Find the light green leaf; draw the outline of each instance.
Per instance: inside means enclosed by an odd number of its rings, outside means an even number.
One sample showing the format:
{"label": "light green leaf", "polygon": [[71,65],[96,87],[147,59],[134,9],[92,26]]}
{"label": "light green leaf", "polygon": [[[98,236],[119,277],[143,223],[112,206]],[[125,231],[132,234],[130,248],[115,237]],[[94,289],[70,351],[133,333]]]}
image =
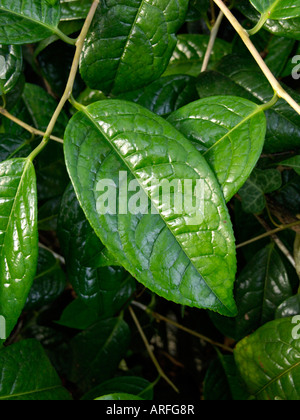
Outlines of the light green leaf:
{"label": "light green leaf", "polygon": [[[180,74],[188,75],[196,77],[200,75],[209,40],[209,35],[198,35],[190,34],[188,35],[179,35],[177,44],[164,75],[165,76]],[[232,46],[227,42],[220,39],[217,39],[211,54],[209,68],[210,69],[226,55],[231,53]]]}
{"label": "light green leaf", "polygon": [[0,9],[0,43],[5,44],[21,44],[34,43],[50,36],[58,31],[57,27],[60,19],[60,3],[58,2],[54,5],[49,4],[49,2],[45,0],[1,0]]}
{"label": "light green leaf", "polygon": [[296,331],[300,329],[294,322],[294,318],[285,318],[270,322],[262,327],[254,334],[246,338],[238,344],[235,353],[235,357],[240,373],[248,387],[250,393],[258,400],[300,400],[300,341]]}
{"label": "light green leaf", "polygon": [[297,174],[300,175],[300,154],[289,159],[282,162],[281,161],[281,165],[289,167],[294,169]]}
{"label": "light green leaf", "polygon": [[191,141],[208,162],[214,171],[222,187],[226,201],[230,200],[239,190],[251,174],[261,154],[264,144],[266,129],[266,120],[262,109],[258,105],[238,97],[223,97],[219,96],[205,99],[192,103],[175,112],[169,117],[168,121]]}
{"label": "light green leaf", "polygon": [[6,45],[0,45],[0,95],[4,95],[8,93],[17,83],[22,72],[23,62],[22,49],[20,46]]}
{"label": "light green leaf", "polygon": [[34,168],[31,161],[23,159],[14,159],[0,163],[0,203],[1,213],[0,236],[0,315],[5,317],[6,323],[6,333],[8,337],[16,324],[24,306],[36,272],[38,252],[37,213],[37,202],[36,181]]}
{"label": "light green leaf", "polygon": [[[73,117],[67,128],[65,136],[65,151],[67,167],[81,205],[94,230],[108,249],[133,276],[153,291],[172,301],[190,306],[203,307],[231,316],[235,314],[236,310],[232,292],[236,269],[235,244],[230,219],[218,182],[205,160],[189,141],[165,120],[136,104],[115,100],[99,102],[84,108]],[[108,213],[101,208],[103,197],[101,193],[103,180],[113,187],[109,200],[112,207],[119,201],[117,197],[120,188],[122,210]],[[164,180],[176,183],[177,194],[172,189],[162,198],[158,188]],[[196,193],[199,204],[192,209],[188,202]],[[175,199],[175,195],[180,203],[168,205],[166,199]],[[190,184],[184,195],[179,186]],[[128,191],[128,196],[124,198],[124,189]]]}
{"label": "light green leaf", "polygon": [[188,0],[133,0],[129,2],[122,0],[108,0],[101,3],[86,41],[81,59],[80,71],[85,82],[90,88],[102,90],[106,94],[110,93],[117,94],[141,88],[159,78],[166,68],[176,44],[175,34],[184,22],[188,6]]}
{"label": "light green leaf", "polygon": [[242,203],[244,211],[248,213],[252,213],[256,214],[260,213],[265,209],[266,203],[265,194],[271,193],[279,189],[282,184],[282,180],[280,172],[272,169],[266,170],[255,169],[245,184],[239,192],[242,199]]}
{"label": "light green leaf", "polygon": [[24,340],[6,348],[1,350],[0,355],[0,375],[2,379],[0,386],[0,400],[13,401],[47,401],[70,400],[70,395],[63,387],[60,379],[56,372],[50,363],[41,345],[36,340]]}
{"label": "light green leaf", "polygon": [[300,17],[300,4],[297,4],[297,1],[285,0],[249,0],[252,4],[261,14],[265,14],[270,19],[276,20],[283,19],[288,19],[298,17]]}

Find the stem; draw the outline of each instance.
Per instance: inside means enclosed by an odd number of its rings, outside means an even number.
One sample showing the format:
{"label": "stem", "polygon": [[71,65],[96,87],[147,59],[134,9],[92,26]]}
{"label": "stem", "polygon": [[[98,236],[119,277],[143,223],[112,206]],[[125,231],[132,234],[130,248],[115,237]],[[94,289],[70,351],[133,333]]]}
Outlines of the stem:
{"label": "stem", "polygon": [[99,0],[94,0],[81,32],[76,42],[76,50],[71,69],[65,91],[57,107],[55,112],[52,117],[44,136],[42,141],[39,146],[35,149],[29,157],[30,160],[33,160],[44,148],[48,144],[49,140],[58,118],[62,110],[66,103],[69,99],[72,93],[75,80],[78,69],[80,58],[84,43],[86,37],[99,4]]}
{"label": "stem", "polygon": [[[11,114],[5,109],[1,107],[0,108],[0,114],[12,121],[23,128],[27,131],[31,133],[32,135],[36,135],[44,137],[45,133],[27,124]],[[50,138],[51,139],[55,141],[63,144],[63,139],[59,138],[55,136],[51,135]]]}
{"label": "stem", "polygon": [[76,39],[71,38],[65,34],[59,29],[58,28],[55,32],[55,33],[61,40],[70,45],[71,45],[75,46],[77,41]]}
{"label": "stem", "polygon": [[248,32],[244,29],[222,0],[213,0],[218,6],[230,22],[241,38],[266,77],[271,85],[274,91],[278,96],[278,97],[283,98],[300,116],[300,106],[282,87],[270,70],[257,50],[250,39]]}
{"label": "stem", "polygon": [[247,31],[250,37],[254,35],[261,30],[264,25],[268,19],[269,17],[268,13],[263,13],[265,14],[262,14],[256,26],[252,29]]}
{"label": "stem", "polygon": [[233,353],[233,349],[227,346],[220,343],[216,342],[205,336],[182,325],[162,315],[155,312],[143,305],[138,302],[132,302],[132,305],[133,304],[142,310],[149,313],[158,321],[162,321],[174,326],[179,329],[191,335],[201,339],[206,342],[212,345],[213,346],[218,347],[228,352]]}
{"label": "stem", "polygon": [[179,390],[167,376],[162,369],[154,354],[148,341],[138,320],[132,307],[130,305],[129,309],[130,313],[135,324],[137,328],[144,343],[148,353],[160,376],[173,388],[175,392],[179,394]]}
{"label": "stem", "polygon": [[201,72],[205,72],[207,69],[210,59],[215,42],[224,16],[224,13],[221,11],[211,31],[210,39],[204,59],[202,67]]}

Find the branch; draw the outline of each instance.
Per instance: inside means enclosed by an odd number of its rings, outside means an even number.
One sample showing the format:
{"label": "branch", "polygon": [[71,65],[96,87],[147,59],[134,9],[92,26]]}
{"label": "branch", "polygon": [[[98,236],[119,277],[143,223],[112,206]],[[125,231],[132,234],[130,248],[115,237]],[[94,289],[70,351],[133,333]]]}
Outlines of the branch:
{"label": "branch", "polygon": [[76,50],[71,69],[65,91],[57,107],[55,112],[52,117],[44,136],[42,141],[38,147],[33,151],[29,157],[30,160],[33,160],[44,148],[47,145],[58,118],[62,110],[66,103],[69,99],[72,93],[75,80],[79,65],[80,58],[82,51],[85,39],[89,30],[98,6],[99,4],[99,0],[94,0],[88,15],[86,19],[81,32],[76,42]]}
{"label": "branch", "polygon": [[300,105],[285,91],[272,73],[259,53],[250,39],[248,32],[244,29],[222,0],[213,0],[218,6],[230,22],[241,38],[266,77],[271,85],[274,91],[279,97],[283,99],[300,115]]}
{"label": "branch", "polygon": [[222,11],[221,11],[211,31],[210,39],[204,59],[202,67],[201,72],[205,72],[207,69],[210,59],[213,48],[223,19],[224,15]]}

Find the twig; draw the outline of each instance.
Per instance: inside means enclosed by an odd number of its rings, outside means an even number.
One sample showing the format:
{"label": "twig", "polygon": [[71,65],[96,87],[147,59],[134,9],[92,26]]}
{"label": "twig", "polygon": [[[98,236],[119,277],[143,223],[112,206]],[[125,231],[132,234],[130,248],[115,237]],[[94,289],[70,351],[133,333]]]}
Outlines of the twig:
{"label": "twig", "polygon": [[266,77],[277,95],[282,98],[300,115],[300,105],[285,91],[272,73],[259,53],[252,42],[248,33],[241,25],[222,0],[213,0],[218,6],[230,22],[241,38]]}
{"label": "twig", "polygon": [[134,311],[131,306],[129,306],[129,310],[133,320],[137,328],[144,343],[148,353],[160,376],[173,388],[175,392],[179,394],[179,390],[167,376],[159,364],[144,333],[142,328],[136,316]]}
{"label": "twig", "polygon": [[91,7],[88,15],[86,19],[81,32],[76,42],[76,50],[65,91],[52,117],[44,136],[42,141],[38,147],[33,151],[29,157],[30,160],[33,160],[44,148],[47,145],[58,118],[62,110],[66,103],[69,99],[72,93],[75,80],[83,47],[85,39],[89,30],[98,6],[99,4],[99,0],[94,0]]}
{"label": "twig", "polygon": [[224,16],[223,12],[221,11],[211,31],[210,39],[209,42],[204,59],[202,67],[201,72],[205,72],[207,69],[210,59],[215,42]]}
{"label": "twig", "polygon": [[216,342],[205,336],[182,325],[166,317],[151,310],[147,307],[143,305],[138,302],[132,302],[132,304],[147,312],[151,313],[152,316],[158,321],[162,321],[174,326],[179,329],[191,335],[201,339],[206,342],[212,345],[213,346],[218,347],[228,352],[233,353],[233,349],[227,346],[220,343]]}
{"label": "twig", "polygon": [[[0,108],[0,114],[12,121],[16,124],[20,126],[33,135],[36,135],[44,137],[45,133],[27,124],[11,114],[5,109],[1,107]],[[63,144],[64,140],[55,136],[51,135],[50,139]]]}

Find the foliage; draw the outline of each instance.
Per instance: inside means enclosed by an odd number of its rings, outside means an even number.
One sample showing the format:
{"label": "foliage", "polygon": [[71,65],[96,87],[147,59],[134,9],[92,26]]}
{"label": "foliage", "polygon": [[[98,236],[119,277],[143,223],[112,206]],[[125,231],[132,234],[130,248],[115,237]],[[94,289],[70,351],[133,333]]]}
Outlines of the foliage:
{"label": "foliage", "polygon": [[[228,7],[221,0],[106,0],[1,0],[0,9],[0,208],[0,400],[134,400],[203,398],[207,400],[300,400],[300,285],[300,93],[299,82],[300,0],[237,0]],[[219,4],[226,16],[217,18]]]}

